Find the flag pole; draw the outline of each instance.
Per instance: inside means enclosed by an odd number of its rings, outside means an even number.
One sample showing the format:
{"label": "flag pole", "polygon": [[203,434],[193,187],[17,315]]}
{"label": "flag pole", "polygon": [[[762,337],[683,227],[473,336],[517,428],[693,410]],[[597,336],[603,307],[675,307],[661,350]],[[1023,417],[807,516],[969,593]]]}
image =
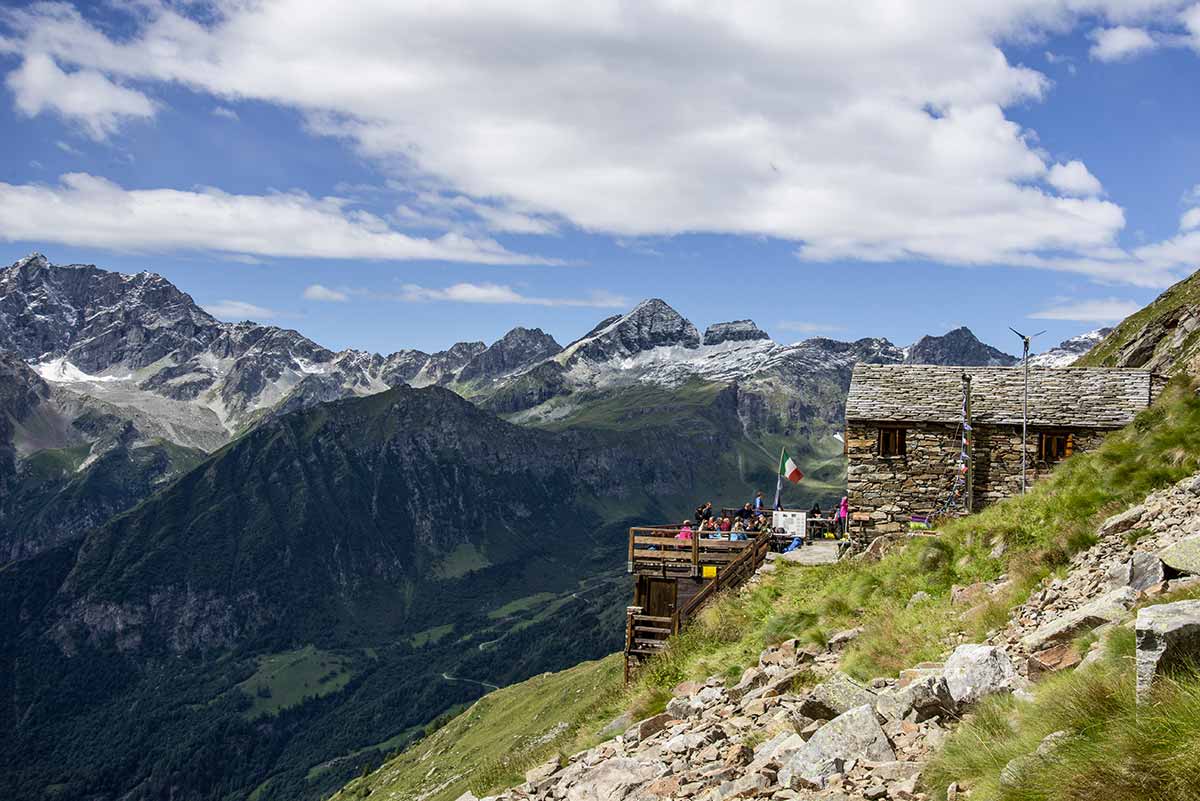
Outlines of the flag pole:
{"label": "flag pole", "polygon": [[772,508],[774,510],[779,508],[782,486],[782,468],[785,450],[781,445],[781,452],[779,462],[779,466],[777,466],[777,484],[774,504]]}

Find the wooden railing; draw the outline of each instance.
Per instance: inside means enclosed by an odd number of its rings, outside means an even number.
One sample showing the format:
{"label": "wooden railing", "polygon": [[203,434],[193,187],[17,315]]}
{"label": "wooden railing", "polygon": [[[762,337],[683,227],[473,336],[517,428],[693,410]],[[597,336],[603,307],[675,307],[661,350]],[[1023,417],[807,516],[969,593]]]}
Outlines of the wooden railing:
{"label": "wooden railing", "polygon": [[768,539],[758,532],[747,532],[744,539],[737,540],[708,538],[700,532],[693,532],[689,539],[678,539],[679,526],[631,527],[629,535],[627,571],[647,575],[703,577],[705,566],[718,570],[731,566],[757,539]]}
{"label": "wooden railing", "polygon": [[[664,572],[669,566],[684,565],[693,570],[702,570],[706,563],[714,568],[715,576],[681,608],[668,617],[644,615],[642,607],[627,607],[627,620],[625,658],[625,682],[630,680],[633,668],[641,659],[654,655],[664,648],[669,637],[677,634],[705,603],[722,590],[738,586],[754,574],[763,562],[770,547],[770,536],[765,533],[753,533],[750,539],[742,541],[700,540],[671,540],[681,545],[677,550],[660,552],[672,555],[671,559],[662,563]],[[658,541],[663,540],[661,526],[650,529],[630,529],[630,571],[635,571],[640,551],[660,546]],[[672,561],[676,555],[689,555],[690,561]],[[637,534],[649,530],[659,534]],[[725,545],[724,549],[704,546]],[[721,563],[713,562],[714,557],[721,558]],[[691,550],[686,553],[683,549],[688,546]],[[727,546],[738,546],[736,550]]]}

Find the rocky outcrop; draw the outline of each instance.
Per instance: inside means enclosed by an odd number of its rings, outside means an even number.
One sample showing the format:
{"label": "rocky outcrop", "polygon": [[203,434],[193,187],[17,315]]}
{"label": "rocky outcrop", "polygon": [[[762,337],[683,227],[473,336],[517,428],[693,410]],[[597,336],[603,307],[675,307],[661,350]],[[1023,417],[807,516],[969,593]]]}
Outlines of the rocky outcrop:
{"label": "rocky outcrop", "polygon": [[1200,660],[1200,601],[1190,600],[1151,606],[1138,611],[1136,622],[1136,668],[1137,678],[1136,691],[1138,703],[1149,703],[1155,679],[1163,672],[1177,666],[1195,666]]}
{"label": "rocky outcrop", "polygon": [[770,338],[768,334],[760,329],[752,320],[740,320],[731,322],[715,323],[706,329],[703,338],[703,344],[709,346],[716,345],[726,342],[735,342],[765,340]]}

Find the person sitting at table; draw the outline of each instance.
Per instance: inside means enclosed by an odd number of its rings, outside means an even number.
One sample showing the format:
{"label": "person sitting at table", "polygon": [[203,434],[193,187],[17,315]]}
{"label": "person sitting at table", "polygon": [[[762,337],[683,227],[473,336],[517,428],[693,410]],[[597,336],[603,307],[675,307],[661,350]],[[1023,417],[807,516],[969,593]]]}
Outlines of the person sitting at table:
{"label": "person sitting at table", "polygon": [[719,527],[721,531],[727,533],[731,531],[732,525],[731,519],[728,517],[724,517],[721,521]]}
{"label": "person sitting at table", "polygon": [[821,513],[821,510],[818,502],[814,502],[808,513],[809,516],[814,517],[820,517]]}
{"label": "person sitting at table", "polygon": [[684,540],[691,540],[693,536],[693,532],[690,520],[684,520],[682,526],[682,527],[676,536],[677,539]]}
{"label": "person sitting at table", "polygon": [[742,519],[738,517],[738,519],[734,521],[732,528],[732,532],[742,532],[746,529]]}

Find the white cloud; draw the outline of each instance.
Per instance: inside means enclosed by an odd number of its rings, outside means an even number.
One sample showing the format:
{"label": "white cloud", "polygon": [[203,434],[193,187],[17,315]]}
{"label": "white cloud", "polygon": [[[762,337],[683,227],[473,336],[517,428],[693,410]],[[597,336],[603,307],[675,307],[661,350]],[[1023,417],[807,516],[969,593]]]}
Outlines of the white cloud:
{"label": "white cloud", "polygon": [[79,150],[65,141],[57,140],[55,143],[56,147],[63,152],[78,157],[84,154]]}
{"label": "white cloud", "polygon": [[1180,226],[1180,231],[1188,231],[1196,228],[1200,228],[1200,208],[1191,208],[1185,212],[1181,217]]}
{"label": "white cloud", "polygon": [[1074,160],[1064,164],[1054,164],[1051,168],[1047,177],[1048,183],[1064,194],[1079,197],[1091,197],[1099,195],[1103,192],[1102,184],[1087,168],[1081,161]]}
{"label": "white cloud", "polygon": [[235,121],[241,120],[238,113],[234,110],[225,106],[218,106],[213,108],[211,112],[213,116],[220,117]]}
{"label": "white cloud", "polygon": [[1121,320],[1139,310],[1142,306],[1134,301],[1114,298],[1089,300],[1059,305],[1029,314],[1028,318],[1086,322],[1113,322]]}
{"label": "white cloud", "polygon": [[[1122,49],[1119,31],[1148,19],[1177,21],[1187,3],[1176,0],[901,0],[889,5],[763,1],[721,4],[603,0],[571,9],[532,0],[479,5],[450,0],[432,5],[367,0],[345,5],[336,16],[305,0],[275,0],[261,3],[221,3],[217,20],[199,24],[165,3],[130,36],[114,40],[68,7],[53,3],[8,15],[23,47],[118,79],[179,84],[224,100],[255,99],[300,109],[312,130],[345,137],[401,177],[480,206],[471,212],[490,230],[541,234],[563,222],[623,238],[701,232],[770,236],[795,242],[803,259],[927,259],[950,264],[1015,264],[1072,271],[1106,280],[1166,280],[1110,253],[1126,221],[1121,207],[1098,196],[1070,197],[1048,182],[1053,169],[1034,142],[1035,134],[1005,116],[1009,105],[1042,100],[1050,81],[1034,69],[1009,62],[999,45],[1100,23],[1096,45],[1105,55]],[[416,206],[397,212],[400,219],[459,228],[462,213],[443,216]]]}
{"label": "white cloud", "polygon": [[1095,30],[1090,34],[1094,42],[1088,53],[1096,60],[1107,62],[1129,59],[1156,48],[1158,44],[1148,31],[1141,28],[1122,26]]}
{"label": "white cloud", "polygon": [[239,322],[245,320],[262,320],[271,319],[278,316],[278,312],[251,303],[234,300],[222,300],[215,303],[205,305],[204,309],[216,317],[228,321]]}
{"label": "white cloud", "polygon": [[[398,207],[395,212],[397,222],[405,226],[440,228],[469,232],[483,230],[498,233],[509,233],[543,235],[558,233],[558,226],[553,220],[501,204],[480,202],[463,195],[449,195],[434,191],[420,191],[409,202]],[[396,182],[392,182],[392,188],[403,191],[403,187]]]}
{"label": "white cloud", "polygon": [[348,295],[346,292],[326,287],[320,284],[314,284],[305,288],[302,295],[305,299],[323,302],[344,302],[348,300]]}
{"label": "white cloud", "polygon": [[298,192],[263,195],[234,195],[214,189],[187,191],[168,189],[128,190],[106,180],[83,172],[63,175],[59,186],[0,184],[0,241],[34,241],[132,251],[190,250],[223,252],[247,256],[389,260],[437,260],[497,264],[549,262],[511,252],[492,240],[469,238],[452,232],[436,238],[414,238],[391,229],[381,218],[355,208],[340,198],[317,198]]}
{"label": "white cloud", "polygon": [[412,284],[403,285],[400,292],[386,297],[407,302],[449,302],[487,304],[508,304],[562,307],[622,308],[629,306],[629,299],[599,289],[579,298],[550,298],[524,295],[510,286],[491,283],[468,283],[464,282],[441,288],[430,288]]}
{"label": "white cloud", "polygon": [[154,117],[154,105],[143,93],[117,85],[95,69],[82,69],[69,73],[62,70],[49,55],[35,52],[25,56],[22,65],[7,75],[6,84],[13,93],[16,110],[31,118],[49,110],[69,120],[80,123],[91,138],[101,141],[115,132],[123,119]]}

